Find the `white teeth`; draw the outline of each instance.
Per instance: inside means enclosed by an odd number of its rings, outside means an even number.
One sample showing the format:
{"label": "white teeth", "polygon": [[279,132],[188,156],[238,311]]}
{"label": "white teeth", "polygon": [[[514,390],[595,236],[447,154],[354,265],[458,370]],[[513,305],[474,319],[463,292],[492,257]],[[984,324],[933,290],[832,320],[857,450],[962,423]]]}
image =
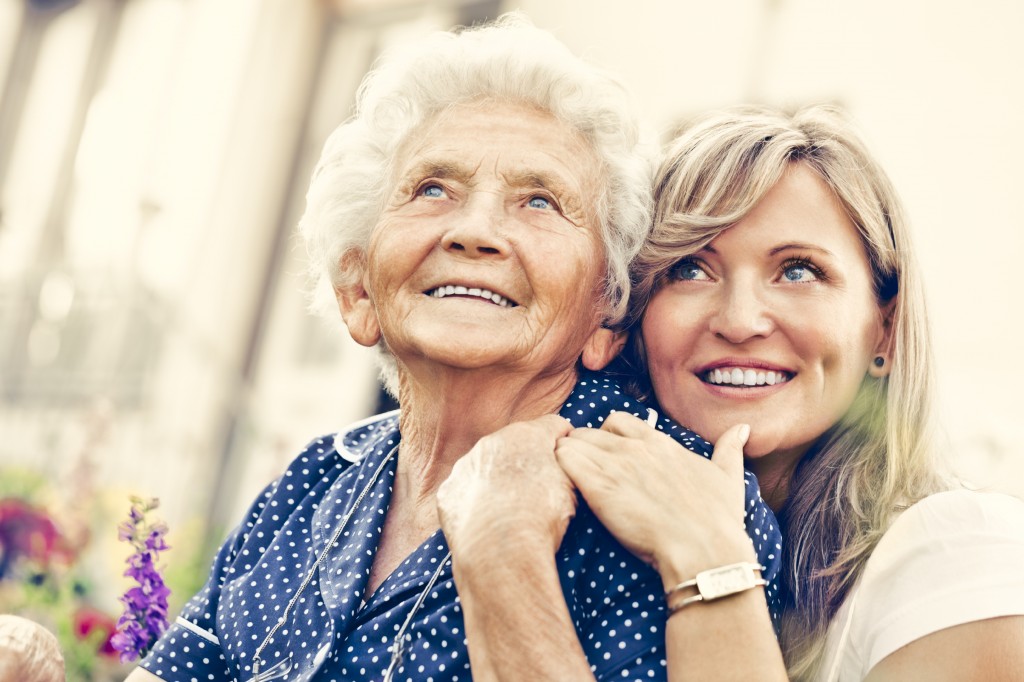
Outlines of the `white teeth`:
{"label": "white teeth", "polygon": [[469,288],[461,285],[445,285],[437,287],[434,291],[425,292],[426,294],[435,298],[443,298],[454,295],[478,297],[492,302],[502,307],[516,307],[516,305],[501,295],[485,289],[473,287]]}
{"label": "white teeth", "polygon": [[702,378],[705,382],[718,385],[747,386],[759,386],[780,384],[788,381],[792,377],[784,371],[761,371],[752,369],[730,368],[717,368],[705,372]]}

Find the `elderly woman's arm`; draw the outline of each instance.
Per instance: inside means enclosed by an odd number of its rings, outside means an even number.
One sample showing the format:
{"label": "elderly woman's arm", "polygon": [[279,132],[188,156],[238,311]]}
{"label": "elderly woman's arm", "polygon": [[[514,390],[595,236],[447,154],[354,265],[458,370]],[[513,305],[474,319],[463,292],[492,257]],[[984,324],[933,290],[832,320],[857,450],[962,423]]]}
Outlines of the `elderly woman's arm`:
{"label": "elderly woman's arm", "polygon": [[480,554],[463,562],[454,562],[454,573],[462,605],[468,646],[474,680],[485,682],[528,679],[590,680],[594,678],[575,631],[559,582],[553,555],[536,551],[536,547],[512,538],[503,557]]}
{"label": "elderly woman's arm", "polygon": [[575,498],[570,482],[554,460],[555,441],[572,429],[562,417],[549,416],[527,423],[513,424],[484,439],[456,465],[450,478],[437,493],[441,522],[453,556],[453,572],[462,605],[471,664],[475,680],[528,679],[593,680],[563,595],[555,564],[555,554],[575,509]]}

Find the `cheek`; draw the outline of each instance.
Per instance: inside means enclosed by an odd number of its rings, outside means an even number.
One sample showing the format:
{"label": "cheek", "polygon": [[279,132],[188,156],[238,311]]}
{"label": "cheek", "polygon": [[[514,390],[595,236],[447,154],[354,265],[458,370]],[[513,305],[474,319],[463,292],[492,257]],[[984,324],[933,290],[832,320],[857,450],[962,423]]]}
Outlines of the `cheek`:
{"label": "cheek", "polygon": [[692,403],[687,393],[695,389],[689,381],[695,379],[687,367],[697,345],[699,331],[695,324],[695,316],[683,313],[680,306],[670,297],[656,295],[649,305],[641,325],[642,338],[647,367],[652,385],[659,397],[659,401],[674,417],[679,418],[677,402],[684,404]]}
{"label": "cheek", "polygon": [[697,328],[698,315],[695,310],[684,311],[683,303],[667,292],[663,290],[654,295],[645,313],[641,326],[648,363],[651,367],[672,365],[685,360],[682,349],[690,345]]}
{"label": "cheek", "polygon": [[[553,243],[542,248],[533,248],[532,260],[533,286],[548,292],[552,292],[563,308],[589,317],[597,303],[597,299],[602,293],[604,278],[604,267],[603,252],[587,241],[587,243]],[[589,295],[589,301],[582,297]]]}
{"label": "cheek", "polygon": [[835,320],[833,324],[808,333],[818,339],[825,360],[826,368],[839,372],[845,372],[858,375],[858,380],[866,372],[880,334],[878,321],[869,313],[861,314],[859,323],[849,318]]}

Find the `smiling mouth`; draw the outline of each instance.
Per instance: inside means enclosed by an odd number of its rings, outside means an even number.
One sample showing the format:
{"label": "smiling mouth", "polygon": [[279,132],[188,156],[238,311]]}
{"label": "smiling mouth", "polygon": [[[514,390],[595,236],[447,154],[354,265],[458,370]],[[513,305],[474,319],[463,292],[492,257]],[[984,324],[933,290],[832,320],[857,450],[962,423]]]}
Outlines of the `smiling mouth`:
{"label": "smiling mouth", "polygon": [[782,371],[771,371],[732,367],[721,367],[704,372],[699,376],[703,382],[714,385],[722,385],[742,387],[752,387],[785,383],[792,379],[793,374]]}
{"label": "smiling mouth", "polygon": [[438,299],[451,296],[472,297],[491,303],[496,304],[501,307],[511,308],[518,307],[517,303],[499,294],[486,289],[474,287],[467,287],[459,285],[445,285],[426,291],[423,293]]}

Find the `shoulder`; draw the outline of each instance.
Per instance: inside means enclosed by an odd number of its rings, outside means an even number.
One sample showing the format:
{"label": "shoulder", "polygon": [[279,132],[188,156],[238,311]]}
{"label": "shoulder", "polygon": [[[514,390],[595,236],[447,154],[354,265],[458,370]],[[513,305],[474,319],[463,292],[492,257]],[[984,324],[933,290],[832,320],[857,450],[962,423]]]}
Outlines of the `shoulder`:
{"label": "shoulder", "polygon": [[[934,494],[922,499],[900,514],[883,536],[871,557],[868,567],[876,570],[887,563],[888,556],[895,558],[927,548],[940,553],[944,547],[954,553],[969,545],[994,543],[1024,546],[1024,501],[1006,494],[959,489]],[[951,541],[955,542],[952,546],[942,545]]]}
{"label": "shoulder", "polygon": [[289,464],[283,474],[266,488],[251,506],[241,530],[243,541],[255,524],[262,524],[277,527],[289,514],[297,514],[300,521],[307,521],[308,512],[316,509],[327,497],[334,486],[348,477],[350,470],[358,469],[358,464],[376,453],[391,449],[398,440],[398,412],[388,412],[354,423],[333,434],[328,434],[312,439]]}
{"label": "shoulder", "polygon": [[297,471],[306,470],[311,463],[322,466],[345,468],[348,464],[360,462],[377,447],[388,444],[388,440],[396,441],[398,433],[398,424],[399,410],[374,415],[350,424],[335,432],[312,438],[287,467],[285,476],[293,475]]}
{"label": "shoulder", "polygon": [[980,523],[1001,525],[1005,522],[1012,525],[1024,523],[1024,501],[1008,494],[961,489],[956,489],[933,494],[924,498],[908,508],[900,518],[930,517],[948,522]]}
{"label": "shoulder", "polygon": [[1002,575],[1015,577],[1017,582],[1024,581],[1024,574],[1015,567],[1024,556],[1024,502],[1009,495],[962,490],[954,490],[931,495],[911,506],[896,519],[879,542],[865,568],[860,591],[867,595],[883,593],[903,601],[916,594],[952,589],[965,582],[973,584]]}
{"label": "shoulder", "polygon": [[350,462],[359,462],[375,447],[388,438],[395,438],[398,430],[399,410],[395,410],[378,414],[351,424],[337,432],[332,438],[332,446],[340,457]]}
{"label": "shoulder", "polygon": [[1024,615],[1024,574],[1019,567],[1024,564],[1024,502],[1008,495],[961,490],[932,494],[906,509],[891,525],[872,554],[859,581],[835,620],[830,638],[842,632],[842,657],[857,659],[856,667],[862,675],[892,652],[929,634],[959,625],[1005,616]]}

